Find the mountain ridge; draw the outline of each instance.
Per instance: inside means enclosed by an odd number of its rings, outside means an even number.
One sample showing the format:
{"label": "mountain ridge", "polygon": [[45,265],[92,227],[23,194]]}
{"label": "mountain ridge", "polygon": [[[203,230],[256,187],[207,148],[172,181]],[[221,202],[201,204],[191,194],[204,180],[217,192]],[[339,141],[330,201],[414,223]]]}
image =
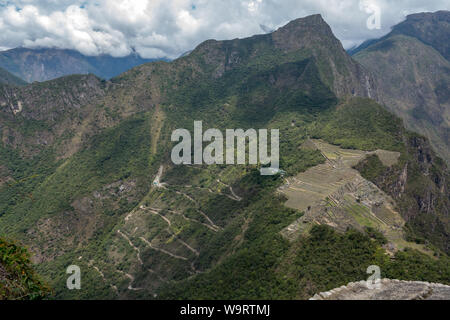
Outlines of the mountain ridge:
{"label": "mountain ridge", "polygon": [[[434,12],[426,12],[407,15],[405,20],[392,27],[390,32],[384,36],[376,39],[369,39],[365,41],[360,45],[348,51],[351,56],[356,54],[360,51],[368,47],[386,39],[391,36],[401,34],[416,38],[424,43],[433,47],[443,56],[448,60],[449,58],[449,47],[446,40],[450,35],[450,20],[449,15],[450,11],[446,10],[442,10]],[[438,29],[440,33],[439,35],[431,31]]]}
{"label": "mountain ridge", "polygon": [[[292,52],[304,50],[309,51],[311,55],[322,60],[324,56],[333,57],[329,62],[330,70],[320,70],[322,74],[323,78],[330,77],[330,73],[332,79],[327,79],[328,85],[337,93],[338,97],[342,97],[346,95],[352,96],[366,96],[376,99],[376,92],[373,81],[370,74],[366,70],[349,58],[340,42],[334,35],[329,25],[325,22],[320,14],[316,14],[291,21],[286,25],[271,33],[262,35],[257,35],[248,38],[222,41],[208,40],[199,45],[191,54],[201,53],[206,55],[206,59],[213,61],[217,58],[217,54],[223,61],[215,62],[220,64],[217,74],[219,77],[228,68],[232,67],[236,60],[242,58],[237,51],[233,51],[233,44],[245,41],[258,43],[258,42],[271,44],[285,54]],[[212,47],[219,46],[228,51],[227,62],[223,56]],[[329,51],[333,51],[336,55],[331,55]],[[343,75],[344,73],[347,77],[344,81]],[[343,66],[347,67],[351,70],[346,70]]]}
{"label": "mountain ridge", "polygon": [[444,10],[433,12],[419,13],[408,15],[405,21],[393,27],[391,34],[403,34],[409,36],[415,37],[426,44],[433,47],[444,57],[448,60],[450,59],[450,46],[447,40],[450,38],[450,11]]}
{"label": "mountain ridge", "polygon": [[39,81],[39,82],[51,80],[64,76],[76,74],[85,74],[92,73],[101,78],[110,79],[131,68],[144,63],[155,61],[155,59],[143,59],[135,53],[129,55],[125,57],[117,58],[108,55],[92,56],[86,56],[77,51],[73,50],[46,48],[29,49],[27,48],[16,48],[0,52],[0,66],[15,75],[29,82]]}
{"label": "mountain ridge", "polygon": [[448,56],[447,41],[442,40],[450,38],[450,11],[440,11],[435,13],[429,13],[410,15],[405,21],[394,27],[391,33],[373,42],[368,46],[354,54],[353,58],[370,70],[376,80],[380,103],[403,119],[408,128],[429,138],[440,156],[448,163],[450,159],[449,147],[450,135],[450,101],[448,95],[448,86],[450,82],[450,63]]}

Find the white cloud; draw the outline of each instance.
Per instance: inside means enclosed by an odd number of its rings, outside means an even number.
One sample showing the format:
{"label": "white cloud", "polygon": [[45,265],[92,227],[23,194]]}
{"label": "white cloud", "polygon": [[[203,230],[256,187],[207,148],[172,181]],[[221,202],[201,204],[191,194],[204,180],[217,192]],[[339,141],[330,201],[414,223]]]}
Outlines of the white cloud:
{"label": "white cloud", "polygon": [[[173,58],[193,48],[206,39],[229,39],[248,36],[263,32],[261,25],[266,29],[275,29],[293,19],[320,12],[346,47],[352,46],[370,38],[378,37],[388,32],[391,26],[403,20],[406,14],[423,11],[450,10],[448,0],[293,0],[103,0],[0,0],[0,48],[11,48],[21,46],[32,47],[43,46],[78,50],[86,55],[110,54],[114,56],[124,56],[135,50],[143,56],[149,58],[165,56]],[[380,8],[381,28],[369,30],[366,22],[370,15],[370,8]]]}

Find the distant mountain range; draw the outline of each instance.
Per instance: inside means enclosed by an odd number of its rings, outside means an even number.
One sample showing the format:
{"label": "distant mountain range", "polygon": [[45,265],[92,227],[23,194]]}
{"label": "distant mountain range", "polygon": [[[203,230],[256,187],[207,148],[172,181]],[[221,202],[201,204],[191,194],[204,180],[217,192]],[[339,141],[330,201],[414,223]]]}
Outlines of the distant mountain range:
{"label": "distant mountain range", "polygon": [[77,74],[86,74],[91,73],[103,79],[110,79],[136,66],[150,62],[155,61],[155,59],[144,59],[135,53],[125,57],[116,58],[108,55],[92,56],[86,56],[74,50],[50,49],[48,48],[38,49],[17,48],[6,51],[0,52],[0,67],[29,83],[36,81],[42,82],[68,75]]}
{"label": "distant mountain range", "polygon": [[422,13],[409,15],[405,21],[393,27],[392,32],[379,39],[370,40],[364,43],[360,47],[350,51],[354,59],[370,70],[375,77],[379,101],[390,110],[402,118],[408,128],[422,134],[431,140],[433,147],[449,164],[450,160],[450,46],[450,11],[439,11],[435,13]]}
{"label": "distant mountain range", "polygon": [[0,84],[17,85],[26,85],[26,82],[18,77],[12,74],[6,70],[0,68]]}

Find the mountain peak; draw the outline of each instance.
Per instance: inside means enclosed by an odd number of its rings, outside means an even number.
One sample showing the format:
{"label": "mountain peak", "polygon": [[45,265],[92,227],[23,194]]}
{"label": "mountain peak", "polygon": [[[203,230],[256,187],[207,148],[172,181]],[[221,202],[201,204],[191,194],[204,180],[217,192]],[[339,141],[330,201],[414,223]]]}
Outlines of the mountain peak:
{"label": "mountain peak", "polygon": [[304,17],[295,19],[289,22],[289,23],[279,29],[300,25],[328,25],[323,18],[321,14],[315,14]]}
{"label": "mountain peak", "polygon": [[212,47],[222,46],[225,44],[233,44],[242,43],[247,41],[252,42],[255,40],[267,41],[272,39],[274,46],[285,51],[291,51],[322,44],[325,44],[324,41],[329,45],[330,43],[335,46],[342,47],[339,40],[334,35],[330,27],[325,21],[320,14],[315,14],[309,16],[293,20],[275,31],[266,34],[253,36],[248,38],[221,41],[213,40],[207,40],[200,44],[194,51],[199,50],[203,52],[205,50],[212,50]]}
{"label": "mountain peak", "polygon": [[319,44],[317,45],[324,44],[324,40],[328,44],[336,45],[340,46],[340,42],[334,35],[329,25],[325,21],[320,14],[316,14],[293,20],[273,33],[272,36],[278,46],[283,49],[299,49],[308,45]]}
{"label": "mountain peak", "polygon": [[320,14],[315,14],[303,18],[295,19],[272,33],[254,36],[249,38],[222,41],[208,40],[199,45],[192,54],[203,61],[201,65],[208,65],[214,78],[220,78],[228,71],[264,55],[271,55],[275,49],[280,53],[285,61],[289,60],[288,55],[296,55],[299,60],[308,58],[325,68],[318,73],[322,75],[333,75],[323,80],[338,97],[347,96],[359,96],[377,98],[370,75],[348,56],[341,43],[334,35],[330,27],[324,20]]}

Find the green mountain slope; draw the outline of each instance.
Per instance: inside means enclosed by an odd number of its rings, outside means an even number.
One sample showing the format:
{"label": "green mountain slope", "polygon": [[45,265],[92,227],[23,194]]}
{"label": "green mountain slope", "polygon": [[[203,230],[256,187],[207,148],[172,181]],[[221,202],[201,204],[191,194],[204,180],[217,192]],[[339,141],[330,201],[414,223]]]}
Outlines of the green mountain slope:
{"label": "green mountain slope", "polygon": [[[306,298],[315,293],[366,277],[366,267],[379,263],[385,277],[448,282],[448,220],[448,170],[423,141],[406,131],[399,120],[367,97],[375,97],[373,82],[367,72],[347,55],[327,24],[317,15],[294,21],[271,34],[239,40],[205,42],[188,55],[170,63],[158,62],[137,67],[108,82],[89,76],[74,76],[20,88],[5,88],[0,94],[0,119],[2,144],[0,151],[0,234],[19,239],[31,247],[38,270],[54,287],[56,298]],[[406,199],[397,209],[407,223],[409,239],[402,239],[414,248],[421,241],[421,252],[415,250],[397,251],[393,260],[385,254],[383,236],[377,230],[337,232],[325,226],[312,229],[308,236],[297,234],[290,240],[281,232],[305,213],[285,206],[287,199],[277,191],[285,182],[282,176],[261,176],[257,165],[174,166],[170,159],[172,130],[179,128],[193,129],[194,120],[202,120],[204,128],[280,128],[281,167],[290,177],[327,161],[319,150],[302,147],[311,137],[368,152],[380,149],[401,153],[398,163],[390,167],[360,163],[359,171],[393,198]],[[71,291],[66,288],[66,266],[79,265],[82,271],[82,291]],[[336,260],[349,271],[338,275]],[[414,196],[420,197],[423,206],[413,206]],[[427,224],[427,219],[432,219],[439,228]]]}
{"label": "green mountain slope", "polygon": [[407,20],[394,27],[391,33],[355,54],[353,57],[373,73],[376,79],[379,99],[386,107],[404,120],[408,128],[429,138],[434,148],[448,163],[450,158],[449,148],[450,134],[450,102],[448,92],[450,81],[450,63],[448,59],[448,39],[450,35],[450,14],[447,10],[434,13],[420,14],[408,16]]}
{"label": "green mountain slope", "polygon": [[50,292],[49,288],[40,280],[31,264],[28,251],[21,247],[2,238],[0,238],[0,300],[31,300],[42,299],[49,296]]}

